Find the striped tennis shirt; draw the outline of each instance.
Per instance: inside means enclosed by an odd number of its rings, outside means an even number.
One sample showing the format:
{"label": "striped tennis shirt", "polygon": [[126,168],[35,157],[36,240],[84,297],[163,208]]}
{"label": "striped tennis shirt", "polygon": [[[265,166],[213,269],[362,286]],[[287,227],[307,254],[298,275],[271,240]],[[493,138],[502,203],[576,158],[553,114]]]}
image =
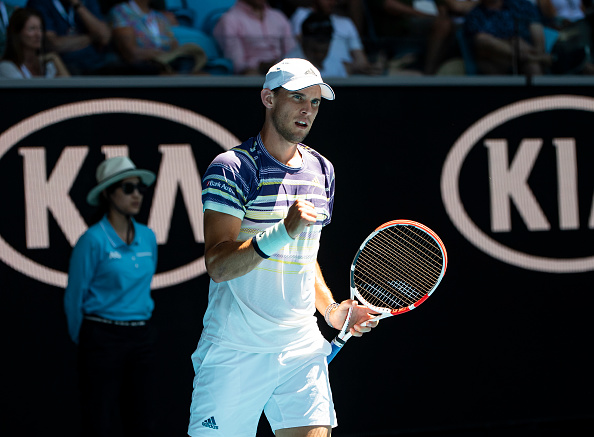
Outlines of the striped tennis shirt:
{"label": "striped tennis shirt", "polygon": [[242,220],[238,241],[245,241],[285,218],[290,207],[296,199],[304,199],[313,203],[317,212],[317,223],[308,227],[291,243],[259,264],[255,269],[240,277],[220,283],[210,282],[209,301],[205,315],[202,338],[232,349],[256,352],[277,352],[300,348],[309,344],[317,344],[320,348],[325,341],[318,328],[315,316],[315,266],[322,227],[330,223],[334,196],[334,172],[332,164],[316,151],[304,145],[297,145],[303,161],[301,167],[288,167],[271,156],[263,145],[261,138],[257,136],[232,149],[217,156],[203,176],[203,208],[232,215]]}

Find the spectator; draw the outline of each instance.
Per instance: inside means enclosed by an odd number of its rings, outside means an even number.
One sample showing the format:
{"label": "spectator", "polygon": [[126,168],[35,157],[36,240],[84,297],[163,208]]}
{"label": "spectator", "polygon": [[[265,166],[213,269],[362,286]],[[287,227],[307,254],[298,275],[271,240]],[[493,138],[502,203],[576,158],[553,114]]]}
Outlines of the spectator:
{"label": "spectator", "polygon": [[445,42],[452,31],[452,23],[448,16],[444,15],[432,1],[425,3],[430,6],[432,10],[423,10],[413,7],[413,0],[367,0],[370,11],[375,32],[379,40],[381,48],[386,51],[389,58],[393,58],[412,53],[418,58],[416,64],[426,74],[434,74],[438,68],[445,55]]}
{"label": "spectator", "polygon": [[111,30],[108,24],[103,19],[97,0],[28,0],[28,6],[41,12],[44,18],[46,30],[45,35],[47,39],[49,48],[60,55],[71,74],[75,75],[102,74],[123,74],[122,65],[110,44],[111,38]]}
{"label": "spectator", "polygon": [[479,5],[466,16],[465,25],[465,31],[474,49],[478,72],[482,74],[493,74],[498,75],[509,74],[514,71],[514,60],[517,60],[518,72],[530,75],[541,75],[551,64],[551,56],[545,52],[545,43],[543,27],[540,21],[536,7],[526,0],[481,0]]}
{"label": "spectator", "polygon": [[[363,2],[367,0],[337,0],[337,4],[335,9],[333,12],[338,15],[350,18],[355,25],[360,36],[363,35],[365,30],[365,18]],[[269,4],[274,8],[281,10],[287,17],[292,17],[298,8],[310,8],[314,7],[314,0],[269,0]]]}
{"label": "spectator", "polygon": [[346,16],[352,20],[358,31],[359,35],[364,35],[366,28],[365,6],[364,3],[368,0],[338,0],[337,5],[335,12],[338,15]]}
{"label": "spectator", "polygon": [[269,4],[271,7],[279,10],[285,14],[285,16],[290,17],[294,14],[295,10],[299,7],[311,7],[313,3],[313,0],[269,0]]}
{"label": "spectator", "polygon": [[575,23],[586,19],[586,17],[584,4],[580,1],[574,0],[536,0],[536,3],[544,19],[544,23],[549,26],[559,30],[568,27],[570,27]]}
{"label": "spectator", "polygon": [[215,27],[213,34],[222,49],[224,56],[233,62],[235,74],[262,75],[266,73],[270,67],[279,61],[296,46],[296,41],[292,33],[289,21],[283,13],[270,7],[266,0],[238,0],[236,4],[225,13]]}
{"label": "spectator", "polygon": [[0,55],[1,57],[4,53],[6,41],[6,34],[9,22],[10,17],[14,11],[17,7],[1,0],[0,1]]}
{"label": "spectator", "polygon": [[443,9],[456,25],[461,25],[464,21],[467,14],[479,4],[479,0],[444,0],[438,5],[438,9]]}
{"label": "spectator", "polygon": [[[301,37],[301,27],[305,19],[313,12],[329,15],[334,32],[326,64],[341,65],[345,70],[344,76],[348,74],[379,74],[382,70],[380,66],[370,64],[365,53],[357,28],[350,18],[333,13],[338,3],[338,0],[314,0],[312,8],[299,7],[291,17],[291,21],[293,32],[297,37]],[[322,72],[323,76],[332,76],[327,72]],[[335,68],[330,68],[331,71],[335,71]]]}
{"label": "spectator", "polygon": [[17,79],[37,77],[52,78],[58,76],[69,76],[68,72],[58,55],[54,53],[45,53],[43,49],[43,22],[41,14],[37,11],[29,8],[18,8],[11,16],[7,29],[5,54],[0,62],[0,77]]}
{"label": "spectator", "polygon": [[195,44],[185,44],[180,47],[174,35],[168,18],[162,13],[151,8],[151,0],[131,0],[114,6],[109,13],[109,21],[113,30],[113,37],[116,48],[123,60],[141,73],[151,74],[170,73],[196,73],[206,64],[206,56],[203,50]]}
{"label": "spectator", "polygon": [[577,73],[594,74],[594,66],[591,59],[591,29],[585,13],[585,8],[582,2],[573,0],[537,0],[537,5],[542,15],[545,24],[559,31],[559,37],[553,49],[555,61],[552,66],[552,72],[559,74],[573,74]]}
{"label": "spectator", "polygon": [[329,62],[328,56],[334,31],[331,20],[329,15],[313,12],[302,23],[302,29],[300,37],[300,44],[289,54],[288,58],[298,58],[305,59],[312,63],[320,71],[323,76],[332,77],[347,77],[347,72],[341,59],[333,60],[336,62]]}
{"label": "spectator", "polygon": [[[456,33],[462,28],[467,14],[479,4],[479,0],[442,0],[437,6],[439,13],[449,18],[452,24],[451,32],[443,39],[443,54],[445,60],[458,60],[458,62],[462,62],[461,58],[463,55],[456,37]],[[465,70],[455,69],[459,74],[463,74]],[[445,68],[445,64],[440,65],[440,71]],[[462,64],[458,64],[462,68]]]}

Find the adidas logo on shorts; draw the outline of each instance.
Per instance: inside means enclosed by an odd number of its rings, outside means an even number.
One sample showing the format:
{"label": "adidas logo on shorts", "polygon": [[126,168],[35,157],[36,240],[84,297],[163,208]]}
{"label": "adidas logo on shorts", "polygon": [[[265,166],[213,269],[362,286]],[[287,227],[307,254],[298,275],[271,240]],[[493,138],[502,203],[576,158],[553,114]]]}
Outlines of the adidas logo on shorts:
{"label": "adidas logo on shorts", "polygon": [[214,416],[211,416],[210,418],[202,422],[202,426],[207,427],[213,429],[218,429],[218,427],[215,421]]}

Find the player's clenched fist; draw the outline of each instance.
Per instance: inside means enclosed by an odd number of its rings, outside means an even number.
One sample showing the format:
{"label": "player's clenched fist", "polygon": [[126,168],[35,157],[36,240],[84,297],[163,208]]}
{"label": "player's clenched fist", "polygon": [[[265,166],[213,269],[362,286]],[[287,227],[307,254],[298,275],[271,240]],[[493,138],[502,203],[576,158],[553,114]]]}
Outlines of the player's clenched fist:
{"label": "player's clenched fist", "polygon": [[289,209],[287,216],[284,220],[285,227],[290,237],[295,239],[305,228],[305,227],[316,222],[317,216],[313,203],[306,200],[297,199]]}

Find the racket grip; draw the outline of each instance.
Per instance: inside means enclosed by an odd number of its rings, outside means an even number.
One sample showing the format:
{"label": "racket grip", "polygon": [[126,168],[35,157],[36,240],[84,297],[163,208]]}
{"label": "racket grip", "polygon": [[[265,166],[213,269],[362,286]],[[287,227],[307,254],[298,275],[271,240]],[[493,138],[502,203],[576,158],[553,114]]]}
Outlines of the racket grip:
{"label": "racket grip", "polygon": [[330,354],[327,357],[327,364],[329,364],[336,355],[341,349],[345,342],[340,341],[339,339],[335,338],[331,343],[332,350]]}

